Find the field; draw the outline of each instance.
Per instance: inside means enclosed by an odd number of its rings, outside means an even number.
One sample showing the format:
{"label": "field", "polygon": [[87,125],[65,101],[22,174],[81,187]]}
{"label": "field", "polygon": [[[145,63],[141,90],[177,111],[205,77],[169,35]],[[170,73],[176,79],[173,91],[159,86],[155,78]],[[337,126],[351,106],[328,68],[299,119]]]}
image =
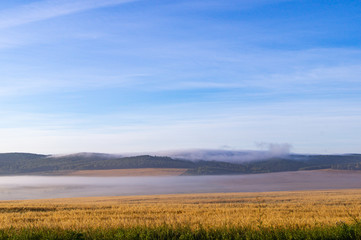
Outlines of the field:
{"label": "field", "polygon": [[179,238],[184,235],[192,239],[198,235],[206,234],[210,239],[215,233],[218,239],[258,238],[264,234],[270,237],[277,234],[302,237],[317,236],[332,236],[349,236],[343,239],[355,238],[360,240],[361,234],[361,228],[359,224],[361,209],[361,190],[331,190],[327,191],[309,191],[254,193],[179,194],[175,195],[163,195],[120,197],[82,198],[42,200],[10,201],[0,201],[0,239],[17,235],[30,239],[51,239],[51,236],[61,236],[66,239],[68,235],[72,238],[99,239],[111,239],[129,234],[128,239],[142,239],[150,234],[156,238]]}

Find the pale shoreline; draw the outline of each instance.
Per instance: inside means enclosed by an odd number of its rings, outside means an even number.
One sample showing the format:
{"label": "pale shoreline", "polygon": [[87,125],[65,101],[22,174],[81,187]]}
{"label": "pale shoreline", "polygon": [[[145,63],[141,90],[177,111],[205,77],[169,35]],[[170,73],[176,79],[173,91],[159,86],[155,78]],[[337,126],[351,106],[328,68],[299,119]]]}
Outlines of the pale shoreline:
{"label": "pale shoreline", "polygon": [[140,176],[179,176],[186,172],[189,169],[167,168],[139,168],[137,169],[119,169],[97,170],[82,170],[70,172],[63,174],[63,176],[86,176],[97,177],[95,176],[104,177],[117,177]]}
{"label": "pale shoreline", "polygon": [[[184,174],[188,169],[178,168],[138,168],[134,169],[117,169],[95,170],[86,170],[70,171],[58,172],[53,175],[60,176],[74,176],[95,177],[128,177],[132,176],[136,177],[147,176],[180,176]],[[348,170],[326,169],[321,169],[319,170],[297,171],[292,171],[272,172],[274,173],[297,172],[324,172],[346,174],[361,174],[361,171],[355,170]],[[246,175],[251,175],[270,174],[268,173],[250,173],[246,174],[227,174],[222,176]],[[218,176],[216,175],[201,175],[204,176]],[[191,176],[197,176],[196,174]],[[48,175],[51,176],[51,174]]]}

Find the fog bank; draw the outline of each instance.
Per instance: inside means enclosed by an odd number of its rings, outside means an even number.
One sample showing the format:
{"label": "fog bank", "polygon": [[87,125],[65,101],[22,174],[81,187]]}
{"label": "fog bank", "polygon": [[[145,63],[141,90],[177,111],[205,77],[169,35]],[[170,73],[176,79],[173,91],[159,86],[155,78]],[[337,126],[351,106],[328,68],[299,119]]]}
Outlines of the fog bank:
{"label": "fog bank", "polygon": [[138,195],[192,193],[245,192],[284,191],[328,189],[336,189],[359,188],[361,180],[361,174],[356,172],[308,171],[301,171],[297,172],[287,172],[263,174],[220,176],[193,176],[151,177],[61,177],[39,176],[22,176],[0,177],[0,200],[31,199],[58,198],[100,196],[115,196]]}
{"label": "fog bank", "polygon": [[267,159],[275,157],[280,157],[289,155],[291,146],[288,144],[278,144],[260,143],[256,145],[262,150],[220,150],[198,149],[186,150],[170,151],[158,152],[154,154],[164,156],[168,156],[174,158],[191,160],[195,161],[199,160],[216,161],[221,161],[237,163],[259,160]]}

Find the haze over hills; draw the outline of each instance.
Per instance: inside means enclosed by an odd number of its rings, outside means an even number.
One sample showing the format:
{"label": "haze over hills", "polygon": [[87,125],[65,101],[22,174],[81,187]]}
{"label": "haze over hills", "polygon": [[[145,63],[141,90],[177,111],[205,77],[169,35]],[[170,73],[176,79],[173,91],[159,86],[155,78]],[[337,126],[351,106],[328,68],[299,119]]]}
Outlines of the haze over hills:
{"label": "haze over hills", "polygon": [[182,150],[176,151],[172,151],[156,152],[155,155],[168,156],[173,158],[190,160],[197,161],[203,160],[208,161],[221,161],[235,163],[239,163],[252,161],[257,160],[262,160],[277,157],[281,157],[288,156],[290,153],[288,144],[276,144],[278,145],[269,146],[268,149],[263,151],[247,150],[239,151],[241,150],[220,150],[200,149]]}
{"label": "haze over hills", "polygon": [[[48,155],[25,153],[4,153],[0,154],[0,175],[14,175],[39,174],[60,175],[74,171],[85,170],[129,169],[152,168],[179,168],[186,169],[183,175],[209,175],[232,174],[245,174],[290,171],[325,169],[356,170],[361,170],[361,154],[325,155],[317,155],[285,154],[277,156],[273,156],[261,151],[249,151],[203,150],[198,153],[194,151],[174,154],[169,156],[153,156],[149,155],[125,156],[113,154],[93,153],[81,153],[65,155]],[[192,153],[197,159],[186,158]],[[205,158],[198,158],[200,155]]]}

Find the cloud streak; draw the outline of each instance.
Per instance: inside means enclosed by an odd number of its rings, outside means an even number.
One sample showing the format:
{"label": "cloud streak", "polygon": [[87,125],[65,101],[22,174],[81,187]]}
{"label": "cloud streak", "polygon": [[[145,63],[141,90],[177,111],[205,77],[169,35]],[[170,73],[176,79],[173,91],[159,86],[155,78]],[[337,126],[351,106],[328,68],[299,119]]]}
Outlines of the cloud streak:
{"label": "cloud streak", "polygon": [[[171,114],[164,109],[157,111],[153,107],[147,114],[143,111],[130,117],[129,112],[122,115],[95,116],[71,115],[25,115],[21,113],[1,112],[2,118],[0,122],[0,142],[3,152],[17,151],[47,153],[94,152],[122,153],[143,152],[159,152],[171,149],[217,149],[224,144],[232,145],[233,149],[255,149],[254,143],[261,142],[267,142],[292,143],[292,152],[301,153],[342,153],[359,152],[359,137],[361,130],[358,126],[361,119],[359,112],[360,108],[356,103],[348,110],[341,104],[331,103],[334,109],[334,113],[319,112],[330,102],[322,103],[309,102],[311,104],[300,107],[296,103],[278,104],[274,106],[260,106],[255,109],[250,108],[224,112],[224,116],[217,118],[211,113],[201,112],[197,115],[184,113],[183,120]],[[263,148],[261,150],[269,155],[286,154],[290,145],[261,144]],[[224,155],[230,160],[240,160],[238,155],[230,156],[220,153],[218,157],[219,159]],[[243,156],[241,160],[250,160],[255,159],[255,155]],[[291,114],[288,109],[296,108]],[[286,111],[285,115],[280,113]],[[140,123],[139,119],[144,119]]]}
{"label": "cloud streak", "polygon": [[[6,3],[0,11],[0,86],[0,131],[2,138],[2,149],[10,151],[29,151],[46,149],[51,152],[103,151],[107,152],[130,151],[154,151],[172,149],[216,149],[224,145],[234,146],[234,149],[252,149],[254,142],[267,142],[292,143],[295,152],[342,152],[359,151],[360,115],[361,64],[358,32],[353,23],[359,11],[347,3],[330,6],[326,4],[314,4],[310,1],[285,4],[278,0],[206,1],[141,1],[131,4],[132,0],[35,0]],[[268,146],[277,152],[278,146]]]}
{"label": "cloud streak", "polygon": [[115,5],[136,1],[137,0],[104,0],[100,1],[94,0],[83,0],[81,1],[77,0],[73,1],[69,0],[56,0],[54,1],[40,1],[25,5],[16,8],[5,10],[0,13],[0,28],[8,28],[30,23],[44,20],[62,16],[88,10]]}

